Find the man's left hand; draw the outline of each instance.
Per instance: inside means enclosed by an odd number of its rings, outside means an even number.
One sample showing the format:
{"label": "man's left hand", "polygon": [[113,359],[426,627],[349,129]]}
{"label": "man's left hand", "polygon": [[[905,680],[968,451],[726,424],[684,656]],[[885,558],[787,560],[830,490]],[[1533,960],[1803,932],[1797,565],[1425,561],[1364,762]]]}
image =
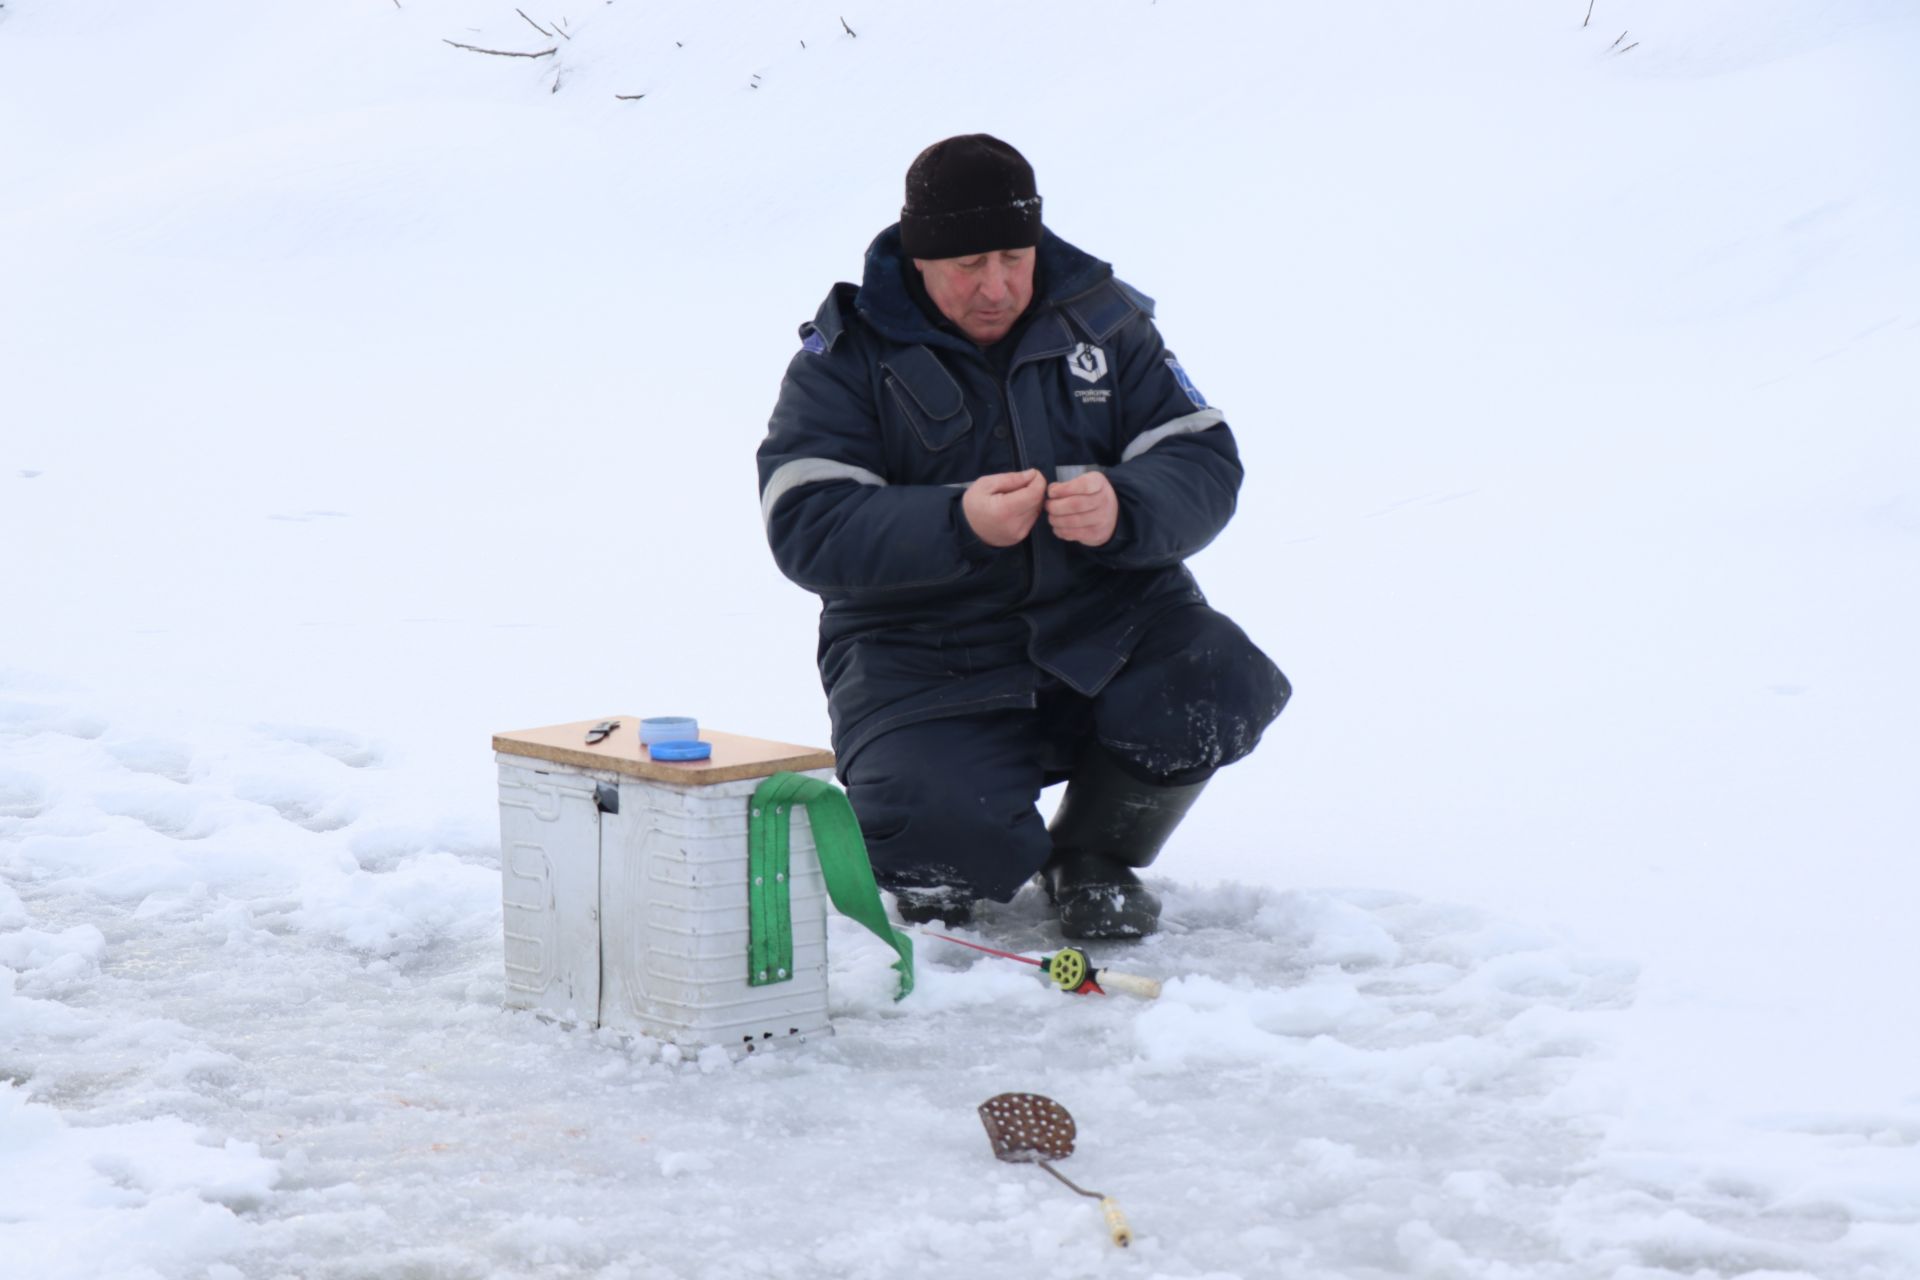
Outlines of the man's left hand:
{"label": "man's left hand", "polygon": [[1050,485],[1047,492],[1046,511],[1053,533],[1062,540],[1094,547],[1102,546],[1111,539],[1116,528],[1119,508],[1117,495],[1106,475],[1098,471],[1090,471],[1069,481]]}

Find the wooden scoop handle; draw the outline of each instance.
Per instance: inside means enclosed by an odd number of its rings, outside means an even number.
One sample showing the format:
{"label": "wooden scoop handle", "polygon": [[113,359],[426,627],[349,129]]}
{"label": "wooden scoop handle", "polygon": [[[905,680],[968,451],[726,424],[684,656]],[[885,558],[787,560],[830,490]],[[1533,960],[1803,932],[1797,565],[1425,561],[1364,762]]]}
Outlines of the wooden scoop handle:
{"label": "wooden scoop handle", "polygon": [[1100,1203],[1111,1239],[1119,1247],[1128,1247],[1132,1240],[1132,1230],[1124,1213],[1112,1197],[1102,1197]]}

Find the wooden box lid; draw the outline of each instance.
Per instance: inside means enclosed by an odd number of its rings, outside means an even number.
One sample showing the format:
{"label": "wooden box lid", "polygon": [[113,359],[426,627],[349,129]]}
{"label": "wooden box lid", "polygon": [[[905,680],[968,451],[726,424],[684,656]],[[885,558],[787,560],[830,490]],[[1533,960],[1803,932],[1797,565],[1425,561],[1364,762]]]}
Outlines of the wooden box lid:
{"label": "wooden box lid", "polygon": [[691,762],[655,762],[639,741],[640,716],[620,715],[601,718],[619,721],[619,728],[597,745],[586,744],[586,735],[601,720],[590,720],[497,734],[492,739],[494,751],[585,769],[610,771],[643,779],[686,785],[703,785],[765,777],[781,771],[800,772],[832,768],[835,760],[831,751],[702,729],[699,738],[713,745],[711,759]]}

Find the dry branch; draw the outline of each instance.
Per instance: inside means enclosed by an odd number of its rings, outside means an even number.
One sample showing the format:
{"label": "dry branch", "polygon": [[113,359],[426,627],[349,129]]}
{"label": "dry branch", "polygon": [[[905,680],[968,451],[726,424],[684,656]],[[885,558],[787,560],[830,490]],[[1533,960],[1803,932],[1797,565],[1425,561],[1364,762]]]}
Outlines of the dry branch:
{"label": "dry branch", "polygon": [[1589,8],[1587,12],[1585,20],[1583,20],[1583,29],[1589,25],[1593,10],[1596,0],[1590,0]]}
{"label": "dry branch", "polygon": [[840,19],[843,28],[849,36],[857,38],[857,34],[847,23],[843,15]]}
{"label": "dry branch", "polygon": [[557,51],[557,47],[535,52],[504,51],[482,48],[453,41],[443,38],[443,42],[456,48],[494,56],[502,56],[528,58],[538,58],[554,55]]}
{"label": "dry branch", "polygon": [[1637,47],[1640,42],[1636,41],[1633,43],[1628,45],[1624,48],[1620,49],[1618,53],[1623,54],[1635,47]]}
{"label": "dry branch", "polygon": [[632,95],[624,95],[616,94],[614,95],[617,100],[628,101],[635,101],[643,99],[648,95],[644,93]]}
{"label": "dry branch", "polygon": [[516,13],[520,16],[531,26],[542,35],[549,39],[554,38],[554,33],[545,29],[525,14],[524,10],[516,8]]}

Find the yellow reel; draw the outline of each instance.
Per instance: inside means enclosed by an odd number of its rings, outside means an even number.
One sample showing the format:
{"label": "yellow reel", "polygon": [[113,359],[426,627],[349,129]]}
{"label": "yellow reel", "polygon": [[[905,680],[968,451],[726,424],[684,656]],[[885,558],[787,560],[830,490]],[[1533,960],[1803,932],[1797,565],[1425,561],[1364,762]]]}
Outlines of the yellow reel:
{"label": "yellow reel", "polygon": [[1046,970],[1049,979],[1064,991],[1077,992],[1087,980],[1090,970],[1089,962],[1084,952],[1074,948],[1064,948],[1048,959]]}

